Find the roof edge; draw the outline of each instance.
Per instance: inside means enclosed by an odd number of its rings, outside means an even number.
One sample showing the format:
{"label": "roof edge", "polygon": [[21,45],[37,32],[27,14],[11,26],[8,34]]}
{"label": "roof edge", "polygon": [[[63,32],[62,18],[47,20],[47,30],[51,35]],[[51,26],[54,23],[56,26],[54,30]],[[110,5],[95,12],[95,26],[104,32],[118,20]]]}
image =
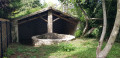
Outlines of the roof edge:
{"label": "roof edge", "polygon": [[9,21],[11,20],[0,18],[0,21]]}
{"label": "roof edge", "polygon": [[74,18],[74,20],[78,20],[78,21],[80,20],[76,17],[73,17],[73,16],[69,14],[56,9],[52,7],[49,7],[45,8],[41,9],[43,10],[39,10],[35,12],[24,16],[13,20],[14,21],[15,20],[19,20],[29,17],[33,15],[47,11],[51,9],[55,11],[59,12],[67,16]]}

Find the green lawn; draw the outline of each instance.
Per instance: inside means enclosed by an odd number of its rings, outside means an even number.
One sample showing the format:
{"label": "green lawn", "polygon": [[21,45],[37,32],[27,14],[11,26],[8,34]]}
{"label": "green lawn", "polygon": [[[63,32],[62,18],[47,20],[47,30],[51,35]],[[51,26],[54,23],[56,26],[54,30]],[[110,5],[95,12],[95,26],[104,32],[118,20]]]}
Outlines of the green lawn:
{"label": "green lawn", "polygon": [[[69,42],[65,42],[58,44],[46,46],[36,47],[26,45],[16,44],[15,43],[10,45],[7,52],[6,51],[5,56],[8,56],[8,58],[95,58],[96,56],[96,48],[98,44],[98,41],[94,39],[77,39]],[[115,43],[112,48],[108,56],[106,57],[109,58],[120,58],[120,43]],[[104,43],[103,47],[105,45],[105,41]]]}

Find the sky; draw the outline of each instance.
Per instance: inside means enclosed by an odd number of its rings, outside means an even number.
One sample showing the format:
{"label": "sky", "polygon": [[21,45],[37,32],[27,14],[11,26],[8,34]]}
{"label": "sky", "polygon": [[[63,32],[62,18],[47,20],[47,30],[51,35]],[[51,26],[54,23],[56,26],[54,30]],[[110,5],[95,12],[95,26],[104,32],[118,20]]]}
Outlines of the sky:
{"label": "sky", "polygon": [[57,5],[61,3],[57,0],[40,0],[40,1],[43,5],[44,1],[47,3],[52,3]]}

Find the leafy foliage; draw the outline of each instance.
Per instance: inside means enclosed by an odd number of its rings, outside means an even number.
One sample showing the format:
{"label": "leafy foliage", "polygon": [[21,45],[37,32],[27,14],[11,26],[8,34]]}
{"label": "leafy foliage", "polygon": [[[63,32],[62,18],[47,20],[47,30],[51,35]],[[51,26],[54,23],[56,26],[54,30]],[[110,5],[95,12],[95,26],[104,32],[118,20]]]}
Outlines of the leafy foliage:
{"label": "leafy foliage", "polygon": [[61,43],[58,45],[60,48],[60,50],[70,52],[70,51],[74,51],[75,49],[75,48],[72,44],[68,43]]}
{"label": "leafy foliage", "polygon": [[[85,17],[81,10],[80,11],[80,6],[77,4],[80,4],[83,9],[87,14],[89,18],[103,18],[102,2],[101,0],[67,0],[63,1],[65,0],[61,0],[60,1],[65,3],[63,4],[68,4],[68,6],[69,10],[68,8],[69,11],[68,12],[75,16],[79,18],[81,22],[80,24],[84,25],[82,26],[83,27],[79,27],[83,29],[80,29],[82,32],[85,25]],[[107,17],[108,22],[107,27],[107,33],[105,37],[108,38],[110,35],[114,22],[116,14],[117,5],[116,1],[117,3],[117,0],[106,0],[106,3]],[[99,32],[98,33],[94,31],[93,31],[92,35],[94,35],[96,37],[100,37],[102,30],[103,29],[99,28],[100,24],[101,26],[103,21],[101,20],[89,20],[89,25],[88,23],[89,27],[88,29],[91,29],[93,27],[98,28]],[[72,4],[73,8],[69,8],[70,7],[69,4]],[[78,33],[78,30],[77,31]]]}
{"label": "leafy foliage", "polygon": [[15,51],[13,49],[9,48],[8,48],[6,53],[3,55],[9,56],[15,54]]}
{"label": "leafy foliage", "polygon": [[[80,9],[80,6],[77,4],[80,4],[82,8],[87,14],[89,18],[102,18],[102,7],[101,0],[66,0],[64,1],[62,0],[60,1],[65,3],[63,4],[68,4],[68,6],[69,8],[71,4],[73,7],[74,8],[70,8],[68,9],[69,11],[68,12],[73,14],[71,15],[78,17],[80,19],[81,23],[79,24],[83,25],[81,28],[80,26],[81,29],[79,30],[83,31],[84,27],[82,27],[85,26],[85,16]],[[95,23],[96,21],[92,20],[90,21],[89,22],[89,29],[93,28],[91,27],[95,27],[99,26],[99,23],[100,25],[102,21],[97,21],[97,24]],[[69,4],[70,4],[70,5],[69,6]],[[77,32],[78,32],[78,31],[77,30]],[[79,35],[80,37],[80,34]]]}
{"label": "leafy foliage", "polygon": [[0,14],[2,18],[14,19],[20,17],[34,12],[41,9],[42,8],[46,7],[46,5],[41,5],[41,3],[39,3],[39,0],[12,0],[11,2],[10,0],[9,6],[3,9],[0,9]]}
{"label": "leafy foliage", "polygon": [[[43,4],[42,6],[39,2],[39,0],[27,0],[23,1],[25,0],[20,0],[18,3],[20,4],[16,4],[15,2],[10,3],[14,6],[13,8],[15,8],[14,12],[13,10],[10,16],[12,18],[16,18],[29,14],[41,9],[42,7],[43,9]],[[14,5],[20,5],[16,7],[19,7],[17,8],[16,9]]]}
{"label": "leafy foliage", "polygon": [[75,33],[75,37],[77,38],[81,36],[82,35],[82,31],[81,30],[77,30]]}
{"label": "leafy foliage", "polygon": [[97,28],[95,28],[92,33],[93,36],[98,37],[99,35],[99,29]]}

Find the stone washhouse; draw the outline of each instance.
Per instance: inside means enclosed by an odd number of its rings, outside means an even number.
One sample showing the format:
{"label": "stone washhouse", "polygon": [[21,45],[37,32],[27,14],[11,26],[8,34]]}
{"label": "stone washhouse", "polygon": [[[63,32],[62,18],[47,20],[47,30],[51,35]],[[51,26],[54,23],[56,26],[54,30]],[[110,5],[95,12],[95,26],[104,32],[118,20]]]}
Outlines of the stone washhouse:
{"label": "stone washhouse", "polygon": [[22,43],[23,44],[31,44],[32,42],[32,36],[45,34],[48,33],[55,33],[60,34],[73,35],[76,29],[77,29],[77,25],[79,22],[80,21],[76,18],[66,13],[60,11],[51,7],[49,7],[44,9],[43,9],[39,11],[33,13],[25,16],[18,19],[13,20],[12,23],[12,36],[14,39],[15,40],[18,42]]}

